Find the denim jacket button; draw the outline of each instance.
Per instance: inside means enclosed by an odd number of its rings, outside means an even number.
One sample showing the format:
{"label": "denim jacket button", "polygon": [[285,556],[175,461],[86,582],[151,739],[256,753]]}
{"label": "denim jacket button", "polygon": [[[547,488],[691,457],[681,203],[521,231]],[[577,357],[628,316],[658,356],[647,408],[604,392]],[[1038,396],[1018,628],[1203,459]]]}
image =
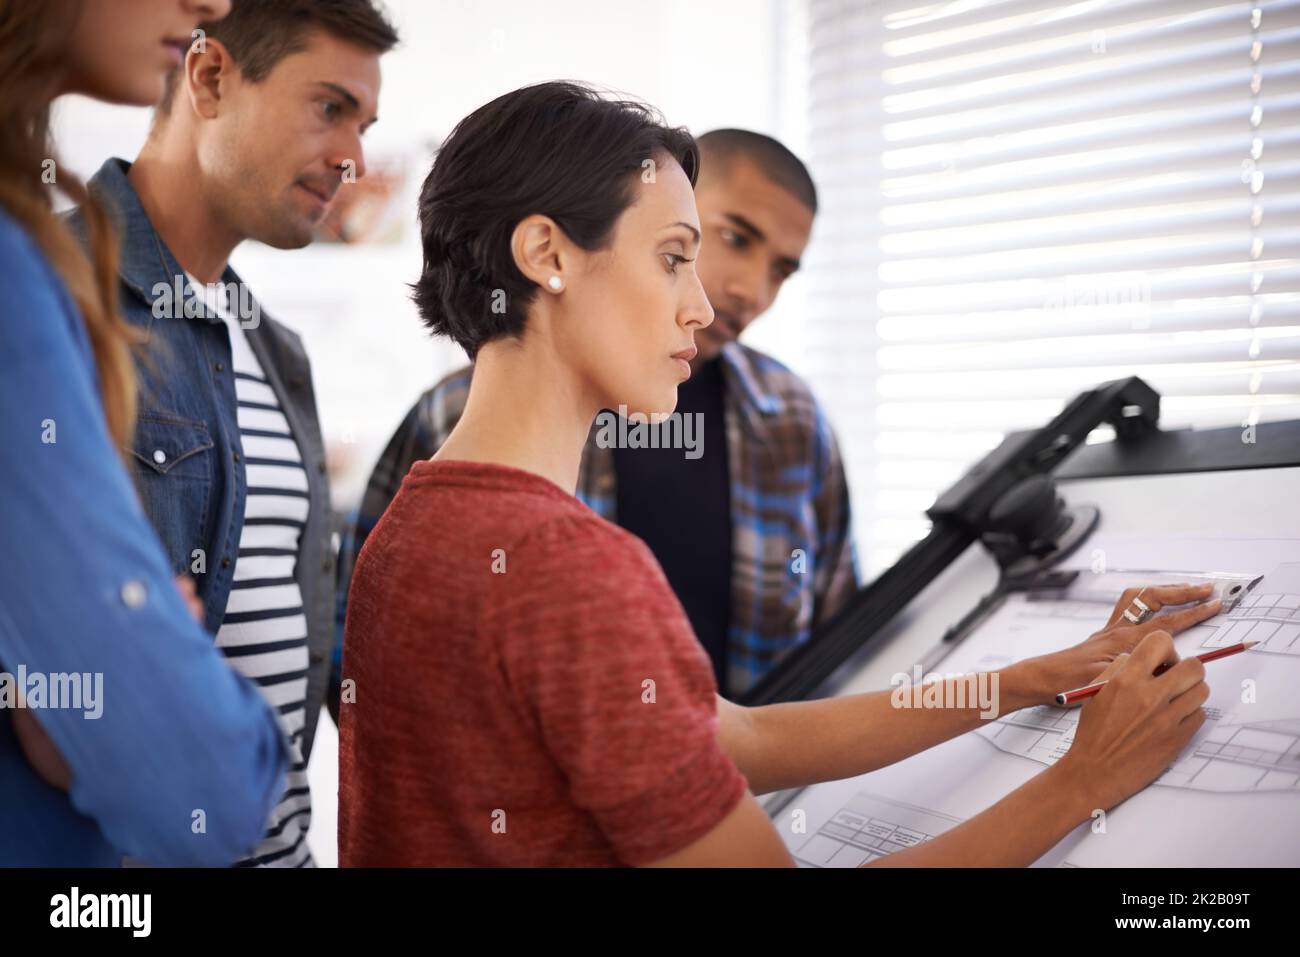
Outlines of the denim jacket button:
{"label": "denim jacket button", "polygon": [[160,449],[155,449],[152,455],[154,462],[160,465],[165,463],[167,459],[166,453]]}
{"label": "denim jacket button", "polygon": [[224,371],[225,366],[223,362],[219,361],[215,363],[215,367],[216,371],[220,372]]}

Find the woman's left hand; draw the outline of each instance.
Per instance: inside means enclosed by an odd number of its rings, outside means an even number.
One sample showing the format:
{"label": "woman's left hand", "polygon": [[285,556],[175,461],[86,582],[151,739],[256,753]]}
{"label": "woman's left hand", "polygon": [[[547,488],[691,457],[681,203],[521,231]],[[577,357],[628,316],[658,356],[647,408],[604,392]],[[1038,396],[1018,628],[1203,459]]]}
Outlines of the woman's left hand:
{"label": "woman's left hand", "polygon": [[[1218,614],[1221,609],[1221,600],[1205,601],[1214,591],[1211,583],[1198,585],[1184,584],[1128,589],[1120,597],[1106,625],[1083,642],[1060,651],[1019,662],[1012,668],[1019,668],[1026,676],[1031,704],[1053,704],[1058,692],[1085,686],[1094,681],[1119,655],[1130,653],[1147,634],[1156,631],[1167,631],[1172,637]],[[1152,611],[1154,615],[1139,624],[1131,624],[1122,614],[1139,594]],[[1157,613],[1164,607],[1184,604],[1197,601],[1192,607],[1162,615]]]}

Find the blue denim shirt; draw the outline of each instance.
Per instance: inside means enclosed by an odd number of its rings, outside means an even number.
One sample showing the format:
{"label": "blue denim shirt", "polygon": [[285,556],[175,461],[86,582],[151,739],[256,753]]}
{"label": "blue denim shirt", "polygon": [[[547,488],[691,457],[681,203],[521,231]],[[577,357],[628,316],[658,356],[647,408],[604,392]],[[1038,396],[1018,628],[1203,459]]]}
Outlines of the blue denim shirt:
{"label": "blue denim shirt", "polygon": [[[221,624],[230,592],[244,518],[246,491],[229,334],[225,323],[189,293],[185,273],[150,222],[128,177],[129,163],[110,158],[89,182],[89,190],[117,217],[121,242],[122,312],[128,322],[146,334],[146,344],[137,368],[140,380],[138,425],[129,451],[136,466],[136,484],[148,516],[160,536],[174,572],[192,574],[203,605],[206,629],[215,635]],[[308,627],[309,669],[302,753],[308,759],[328,679],[335,581],[331,514],[323,447],[308,360],[298,336],[265,314],[234,271],[228,267],[220,281],[241,292],[241,324],[290,425],[307,474],[310,506],[295,570]]]}
{"label": "blue denim shirt", "polygon": [[233,671],[186,609],[107,430],[87,333],[62,280],[19,224],[0,210],[0,446],[6,455],[0,479],[0,667],[7,685],[17,676],[74,677],[101,676],[93,705],[78,693],[80,707],[56,707],[50,697],[30,712],[56,746],[73,774],[67,794],[38,777],[19,747],[6,701],[0,709],[0,865],[117,866],[125,854],[163,865],[227,865],[254,847],[283,788],[286,753],[278,721],[256,687]]}

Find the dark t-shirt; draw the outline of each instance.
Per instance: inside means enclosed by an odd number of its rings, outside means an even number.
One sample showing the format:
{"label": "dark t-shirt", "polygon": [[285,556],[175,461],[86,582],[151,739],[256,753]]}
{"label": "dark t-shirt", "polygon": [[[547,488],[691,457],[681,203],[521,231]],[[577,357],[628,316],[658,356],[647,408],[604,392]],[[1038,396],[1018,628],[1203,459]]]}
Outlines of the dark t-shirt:
{"label": "dark t-shirt", "polygon": [[687,458],[687,449],[664,447],[674,432],[667,424],[660,427],[659,448],[613,448],[616,479],[616,517],[619,524],[646,542],[657,559],[710,658],[720,693],[726,695],[727,636],[730,622],[732,543],[730,490],[725,429],[723,372],[720,358],[701,365],[678,389],[677,414],[703,416],[699,458]]}

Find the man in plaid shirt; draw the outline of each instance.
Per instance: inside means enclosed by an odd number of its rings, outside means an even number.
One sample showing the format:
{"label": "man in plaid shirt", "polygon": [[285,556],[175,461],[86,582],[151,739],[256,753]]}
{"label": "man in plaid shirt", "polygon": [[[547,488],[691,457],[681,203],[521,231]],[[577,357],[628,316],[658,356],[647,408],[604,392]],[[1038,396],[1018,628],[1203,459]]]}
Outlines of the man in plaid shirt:
{"label": "man in plaid shirt", "polygon": [[[698,138],[703,160],[696,195],[703,233],[698,271],[716,317],[697,337],[691,379],[680,386],[677,413],[698,415],[706,438],[724,432],[725,443],[702,442],[703,454],[683,455],[682,450],[614,447],[599,437],[603,415],[596,418],[584,454],[576,495],[595,512],[642,537],[656,555],[713,663],[721,695],[742,694],[854,594],[858,581],[846,479],[833,432],[807,384],[778,361],[736,341],[742,330],[771,306],[784,280],[796,271],[810,235],[817,202],[814,184],[804,164],[772,138],[742,130],[718,130]],[[416,460],[428,459],[442,446],[464,410],[473,366],[449,374],[421,396],[394,434],[372,474],[354,525],[341,546],[332,710],[337,707],[342,638],[350,573],[363,544]]]}

